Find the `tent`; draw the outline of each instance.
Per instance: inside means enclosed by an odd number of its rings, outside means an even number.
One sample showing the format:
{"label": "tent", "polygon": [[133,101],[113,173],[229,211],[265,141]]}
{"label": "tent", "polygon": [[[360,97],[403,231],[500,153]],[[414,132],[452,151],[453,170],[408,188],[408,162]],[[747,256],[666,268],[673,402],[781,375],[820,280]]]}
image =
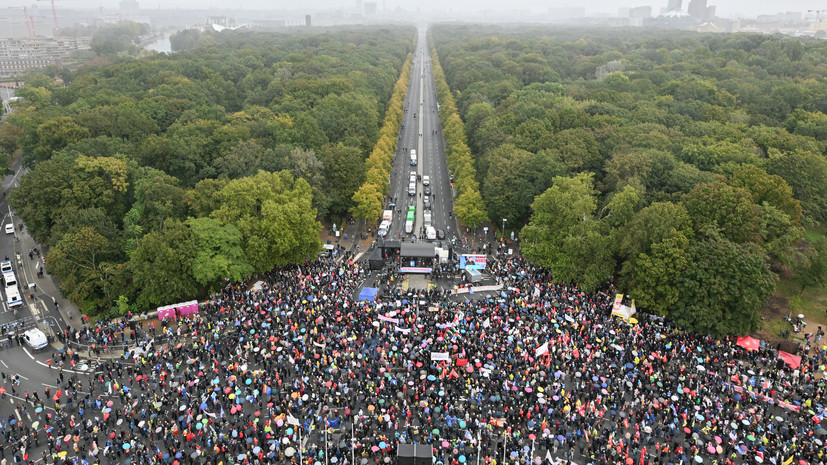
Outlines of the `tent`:
{"label": "tent", "polygon": [[737,339],[736,345],[740,346],[748,350],[759,350],[761,341],[757,339],[748,336],[739,336]]}
{"label": "tent", "polygon": [[796,356],[787,352],[779,351],[779,358],[780,358],[793,369],[797,369],[800,367],[802,358],[800,356]]}
{"label": "tent", "polygon": [[384,262],[382,253],[379,248],[375,248],[371,254],[368,260],[370,270],[379,270],[383,268]]}
{"label": "tent", "polygon": [[358,301],[362,302],[363,301],[367,301],[371,302],[375,301],[376,296],[378,292],[378,288],[364,287],[360,292]]}

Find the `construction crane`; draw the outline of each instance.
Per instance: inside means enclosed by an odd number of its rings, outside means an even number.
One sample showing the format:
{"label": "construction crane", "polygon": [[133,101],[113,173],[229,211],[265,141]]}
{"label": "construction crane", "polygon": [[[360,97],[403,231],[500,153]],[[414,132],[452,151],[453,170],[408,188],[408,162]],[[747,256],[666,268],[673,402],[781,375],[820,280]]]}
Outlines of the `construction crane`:
{"label": "construction crane", "polygon": [[818,25],[821,21],[821,14],[827,12],[827,10],[813,10],[811,9],[806,11],[808,11],[808,13],[816,13],[816,22]]}
{"label": "construction crane", "polygon": [[9,9],[23,9],[24,13],[25,22],[27,30],[27,34],[29,38],[34,38],[36,34],[34,22],[34,18],[29,15],[28,11],[26,6],[10,6]]}
{"label": "construction crane", "polygon": [[36,0],[39,1],[50,1],[51,3],[51,7],[53,15],[54,23],[54,34],[55,38],[59,37],[59,28],[58,21],[56,13],[55,4],[55,0]]}

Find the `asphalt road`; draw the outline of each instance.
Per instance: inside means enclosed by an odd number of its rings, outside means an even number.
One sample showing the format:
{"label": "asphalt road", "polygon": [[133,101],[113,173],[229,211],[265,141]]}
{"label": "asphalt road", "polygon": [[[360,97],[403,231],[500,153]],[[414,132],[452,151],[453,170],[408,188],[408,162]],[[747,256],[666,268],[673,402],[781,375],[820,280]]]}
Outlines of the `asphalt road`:
{"label": "asphalt road", "polygon": [[[424,30],[420,34],[412,66],[411,79],[406,100],[397,153],[394,159],[390,190],[390,198],[388,203],[395,202],[397,207],[388,237],[394,239],[406,237],[404,229],[407,207],[412,204],[416,205],[416,222],[414,226],[414,234],[418,235],[423,227],[424,197],[424,187],[420,177],[426,175],[430,177],[432,224],[435,228],[445,230],[448,240],[455,230],[455,220],[448,215],[453,209],[453,195],[445,158],[442,131],[437,108],[437,99],[429,51]],[[410,172],[417,172],[417,192],[415,196],[407,194]],[[417,149],[417,166],[410,166],[410,149]]]}

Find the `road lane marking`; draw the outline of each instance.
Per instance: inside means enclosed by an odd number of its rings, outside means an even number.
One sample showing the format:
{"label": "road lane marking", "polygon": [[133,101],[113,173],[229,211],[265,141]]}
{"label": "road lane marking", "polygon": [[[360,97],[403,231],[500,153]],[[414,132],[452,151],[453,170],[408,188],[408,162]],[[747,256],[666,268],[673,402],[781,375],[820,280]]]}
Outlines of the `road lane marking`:
{"label": "road lane marking", "polygon": [[2,360],[0,360],[0,364],[1,362],[7,369],[8,367],[8,365]]}

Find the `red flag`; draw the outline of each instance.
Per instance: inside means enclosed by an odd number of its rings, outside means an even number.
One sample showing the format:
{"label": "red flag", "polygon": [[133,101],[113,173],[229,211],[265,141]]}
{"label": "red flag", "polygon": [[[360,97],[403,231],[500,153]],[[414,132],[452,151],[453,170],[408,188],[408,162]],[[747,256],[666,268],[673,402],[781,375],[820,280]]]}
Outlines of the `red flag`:
{"label": "red flag", "polygon": [[62,389],[59,388],[55,394],[53,398],[54,401],[58,401],[62,394]]}
{"label": "red flag", "polygon": [[466,366],[468,362],[468,359],[457,359],[456,361],[456,365],[459,366]]}

